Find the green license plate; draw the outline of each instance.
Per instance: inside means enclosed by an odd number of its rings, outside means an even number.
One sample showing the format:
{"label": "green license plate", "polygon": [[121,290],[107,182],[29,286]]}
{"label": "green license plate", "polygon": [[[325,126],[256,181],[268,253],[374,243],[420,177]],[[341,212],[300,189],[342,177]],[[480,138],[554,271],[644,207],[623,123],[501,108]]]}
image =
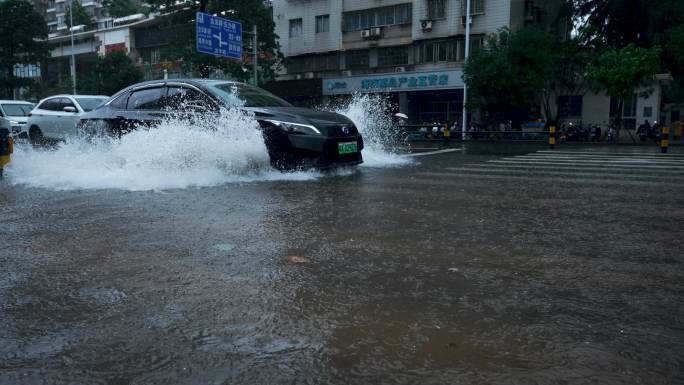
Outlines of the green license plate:
{"label": "green license plate", "polygon": [[357,143],[355,142],[345,142],[341,143],[338,143],[338,154],[347,154],[354,153],[358,152]]}

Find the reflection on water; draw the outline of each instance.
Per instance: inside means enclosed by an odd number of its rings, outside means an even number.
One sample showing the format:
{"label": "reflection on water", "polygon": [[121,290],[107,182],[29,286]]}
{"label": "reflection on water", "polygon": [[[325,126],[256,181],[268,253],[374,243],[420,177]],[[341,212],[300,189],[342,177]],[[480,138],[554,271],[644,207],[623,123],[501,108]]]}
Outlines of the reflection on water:
{"label": "reflection on water", "polygon": [[[51,191],[7,186],[0,193],[13,198],[0,208],[7,236],[0,238],[0,262],[7,273],[0,273],[0,383],[207,384],[365,384],[369,383],[560,384],[670,384],[682,382],[682,293],[681,241],[668,231],[682,223],[677,184],[607,185],[510,179],[442,178],[437,183],[423,174],[490,158],[456,154],[398,168],[369,168],[306,182],[290,181],[237,184],[154,193],[146,192]],[[289,264],[287,256],[307,257],[308,263]]]}

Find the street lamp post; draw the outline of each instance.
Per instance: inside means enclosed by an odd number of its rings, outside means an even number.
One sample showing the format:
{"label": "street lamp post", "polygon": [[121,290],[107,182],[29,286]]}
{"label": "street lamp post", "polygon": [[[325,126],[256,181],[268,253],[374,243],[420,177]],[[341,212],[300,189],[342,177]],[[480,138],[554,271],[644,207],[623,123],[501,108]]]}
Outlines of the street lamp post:
{"label": "street lamp post", "polygon": [[74,39],[73,16],[73,4],[74,0],[71,0],[69,7],[70,24],[71,46],[71,60],[70,65],[72,81],[72,91],[75,96],[76,94],[76,73],[75,62],[74,43]]}
{"label": "street lamp post", "polygon": [[256,20],[253,26],[253,62],[254,82],[254,86],[258,86],[258,68],[257,64],[258,58],[258,40],[257,29]]}
{"label": "street lamp post", "polygon": [[[464,63],[466,63],[469,55],[470,35],[470,30],[471,16],[470,14],[471,0],[466,0],[466,14],[465,18],[466,22],[465,41],[465,52]],[[463,99],[463,111],[462,140],[465,141],[466,139],[467,115],[466,102],[467,104],[467,85],[464,80]]]}

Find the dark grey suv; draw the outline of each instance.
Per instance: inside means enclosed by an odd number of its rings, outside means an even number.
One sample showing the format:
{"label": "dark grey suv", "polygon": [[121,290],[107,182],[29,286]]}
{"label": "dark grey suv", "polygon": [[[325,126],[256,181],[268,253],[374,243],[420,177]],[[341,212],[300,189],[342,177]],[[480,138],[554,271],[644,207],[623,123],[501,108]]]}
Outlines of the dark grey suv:
{"label": "dark grey suv", "polygon": [[237,108],[252,111],[261,128],[272,165],[280,169],[305,168],[328,168],[345,165],[354,165],[362,163],[363,138],[351,120],[340,114],[295,107],[278,97],[262,89],[238,82],[201,79],[175,79],[144,82],[130,86],[111,97],[106,103],[83,116],[77,126],[83,131],[88,131],[96,127],[112,135],[120,136],[140,127],[154,126],[170,115],[177,116],[187,114],[189,119],[200,113],[205,119],[215,116],[218,125],[218,115],[221,107]]}

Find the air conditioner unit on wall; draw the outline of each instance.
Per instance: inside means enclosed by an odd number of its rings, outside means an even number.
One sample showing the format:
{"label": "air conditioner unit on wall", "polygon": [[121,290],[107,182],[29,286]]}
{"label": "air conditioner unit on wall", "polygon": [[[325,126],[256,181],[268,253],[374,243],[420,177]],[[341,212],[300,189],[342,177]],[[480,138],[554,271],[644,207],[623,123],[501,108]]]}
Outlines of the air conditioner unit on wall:
{"label": "air conditioner unit on wall", "polygon": [[431,20],[422,20],[421,23],[421,29],[424,31],[428,31],[432,30],[432,25],[433,21]]}
{"label": "air conditioner unit on wall", "polygon": [[352,71],[348,70],[343,70],[341,74],[346,77],[348,76],[352,76]]}
{"label": "air conditioner unit on wall", "polygon": [[406,72],[406,67],[396,67],[395,70],[395,72],[400,73]]}
{"label": "air conditioner unit on wall", "polygon": [[313,79],[314,77],[314,72],[308,72],[304,74],[304,78],[307,79]]}
{"label": "air conditioner unit on wall", "polygon": [[381,28],[377,27],[370,29],[370,36],[373,37],[380,37],[381,35]]}
{"label": "air conditioner unit on wall", "polygon": [[364,39],[369,39],[370,37],[370,30],[368,29],[364,30],[361,30],[361,38]]}

